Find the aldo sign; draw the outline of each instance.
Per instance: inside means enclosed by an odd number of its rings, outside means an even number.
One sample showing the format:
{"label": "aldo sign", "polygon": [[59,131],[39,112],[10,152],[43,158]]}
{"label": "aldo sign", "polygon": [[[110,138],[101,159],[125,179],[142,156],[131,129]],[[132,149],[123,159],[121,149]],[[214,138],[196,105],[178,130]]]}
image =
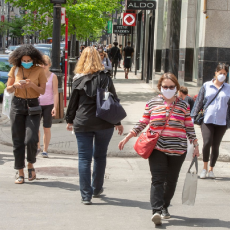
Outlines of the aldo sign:
{"label": "aldo sign", "polygon": [[127,0],[127,10],[155,10],[156,8],[156,1],[151,0],[149,1],[137,1]]}

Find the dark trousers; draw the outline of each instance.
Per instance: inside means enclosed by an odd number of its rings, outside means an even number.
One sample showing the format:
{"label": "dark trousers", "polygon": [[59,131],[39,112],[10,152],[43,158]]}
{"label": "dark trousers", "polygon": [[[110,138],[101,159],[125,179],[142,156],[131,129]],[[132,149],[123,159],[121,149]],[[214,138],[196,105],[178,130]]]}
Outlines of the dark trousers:
{"label": "dark trousers", "polygon": [[[202,135],[203,139],[203,162],[208,162],[209,160],[209,156],[210,158],[210,167],[214,167],[218,158],[219,154],[219,147],[222,139],[227,129],[227,126],[223,126],[212,124],[204,124],[204,122],[201,126]],[[210,157],[210,149],[212,146],[211,156],[212,157]]]}
{"label": "dark trousers", "polygon": [[[112,75],[114,75],[115,78],[117,72],[117,67],[118,67],[118,60],[112,61]],[[113,69],[115,67],[115,70],[113,71]],[[114,74],[113,74],[114,73]]]}
{"label": "dark trousers", "polygon": [[[80,187],[81,195],[83,200],[91,200],[93,192],[98,193],[101,189],[103,185],[105,172],[106,164],[107,149],[115,128],[109,128],[111,129],[100,130],[92,132],[77,132],[75,133],[77,140],[78,145],[79,167]],[[92,178],[92,185],[91,182],[91,167],[92,157],[94,158],[94,162]]]}
{"label": "dark trousers", "polygon": [[[11,128],[13,144],[13,151],[15,159],[15,164],[14,169],[23,169],[25,166],[25,148],[27,145],[27,162],[34,164],[36,162],[36,158],[38,138],[38,134],[40,123],[40,115],[36,115],[28,116],[28,110],[26,100],[21,98],[13,97],[10,115],[11,123]],[[39,105],[38,99],[28,99],[28,103],[31,107]]]}
{"label": "dark trousers", "polygon": [[185,158],[186,154],[184,154],[181,156],[170,156],[160,151],[155,149],[149,158],[150,172],[151,170],[152,180],[150,196],[150,200],[153,212],[154,211],[160,211],[163,207],[167,208],[170,204],[170,202],[174,195],[180,170]]}

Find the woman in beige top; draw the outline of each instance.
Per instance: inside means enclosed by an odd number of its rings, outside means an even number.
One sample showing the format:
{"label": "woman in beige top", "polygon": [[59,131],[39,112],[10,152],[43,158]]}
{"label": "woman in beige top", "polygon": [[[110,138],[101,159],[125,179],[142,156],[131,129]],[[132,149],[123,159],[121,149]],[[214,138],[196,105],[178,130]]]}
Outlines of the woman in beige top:
{"label": "woman in beige top", "polygon": [[36,161],[37,146],[38,140],[38,133],[40,122],[40,114],[33,115],[29,115],[28,111],[28,107],[34,107],[39,106],[38,96],[45,93],[46,84],[47,80],[43,69],[37,65],[44,65],[45,61],[39,51],[31,45],[23,45],[15,50],[10,56],[9,61],[13,66],[8,75],[7,90],[10,94],[14,92],[14,97],[12,101],[10,116],[13,145],[13,149],[15,160],[15,164],[14,168],[18,170],[19,174],[15,182],[16,184],[20,184],[24,183],[25,152],[25,148],[27,145],[28,179],[30,181],[36,179],[36,174],[33,165]]}

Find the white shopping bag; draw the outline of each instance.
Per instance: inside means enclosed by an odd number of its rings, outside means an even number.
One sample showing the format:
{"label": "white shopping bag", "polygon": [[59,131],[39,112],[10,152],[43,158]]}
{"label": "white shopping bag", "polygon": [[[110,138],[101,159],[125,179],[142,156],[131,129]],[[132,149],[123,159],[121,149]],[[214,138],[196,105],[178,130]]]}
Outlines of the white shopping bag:
{"label": "white shopping bag", "polygon": [[[195,156],[192,161],[188,171],[186,175],[186,176],[183,189],[182,196],[182,204],[187,205],[191,205],[192,207],[195,203],[195,201],[197,189],[198,174],[197,176],[198,170],[198,164],[197,157]],[[196,172],[191,172],[191,169],[194,163],[195,163]]]}
{"label": "white shopping bag", "polygon": [[6,88],[4,91],[3,101],[2,112],[2,114],[6,115],[10,120],[10,115],[11,103],[14,96],[14,93],[10,93],[6,91],[8,90]]}
{"label": "white shopping bag", "polygon": [[[6,115],[10,120],[10,112],[12,100],[14,96],[14,92],[12,93],[7,92],[7,91],[6,87],[4,91],[3,99],[2,114]],[[16,67],[14,75],[16,79],[16,76],[19,70],[19,67]]]}
{"label": "white shopping bag", "polygon": [[188,138],[187,141],[187,152],[186,156],[185,161],[190,161],[191,162],[193,160],[194,146],[192,142],[191,144]]}

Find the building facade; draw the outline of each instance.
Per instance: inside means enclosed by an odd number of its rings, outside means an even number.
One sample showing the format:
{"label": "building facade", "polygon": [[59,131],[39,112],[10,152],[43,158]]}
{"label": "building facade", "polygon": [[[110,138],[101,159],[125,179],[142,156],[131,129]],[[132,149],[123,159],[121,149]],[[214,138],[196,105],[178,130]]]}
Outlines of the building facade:
{"label": "building facade", "polygon": [[[133,29],[133,33],[129,36],[120,36],[116,37],[117,42],[125,44],[127,40],[130,40],[135,50],[135,56],[133,61],[135,68],[135,74],[140,75],[143,80],[155,87],[160,74],[167,72],[171,72],[176,75],[181,85],[189,84],[192,86],[200,86],[205,82],[212,79],[215,73],[215,68],[219,62],[223,62],[230,64],[230,11],[230,0],[156,0],[157,4],[156,10],[136,11],[137,19],[136,25]],[[122,15],[117,16],[122,17]]]}

